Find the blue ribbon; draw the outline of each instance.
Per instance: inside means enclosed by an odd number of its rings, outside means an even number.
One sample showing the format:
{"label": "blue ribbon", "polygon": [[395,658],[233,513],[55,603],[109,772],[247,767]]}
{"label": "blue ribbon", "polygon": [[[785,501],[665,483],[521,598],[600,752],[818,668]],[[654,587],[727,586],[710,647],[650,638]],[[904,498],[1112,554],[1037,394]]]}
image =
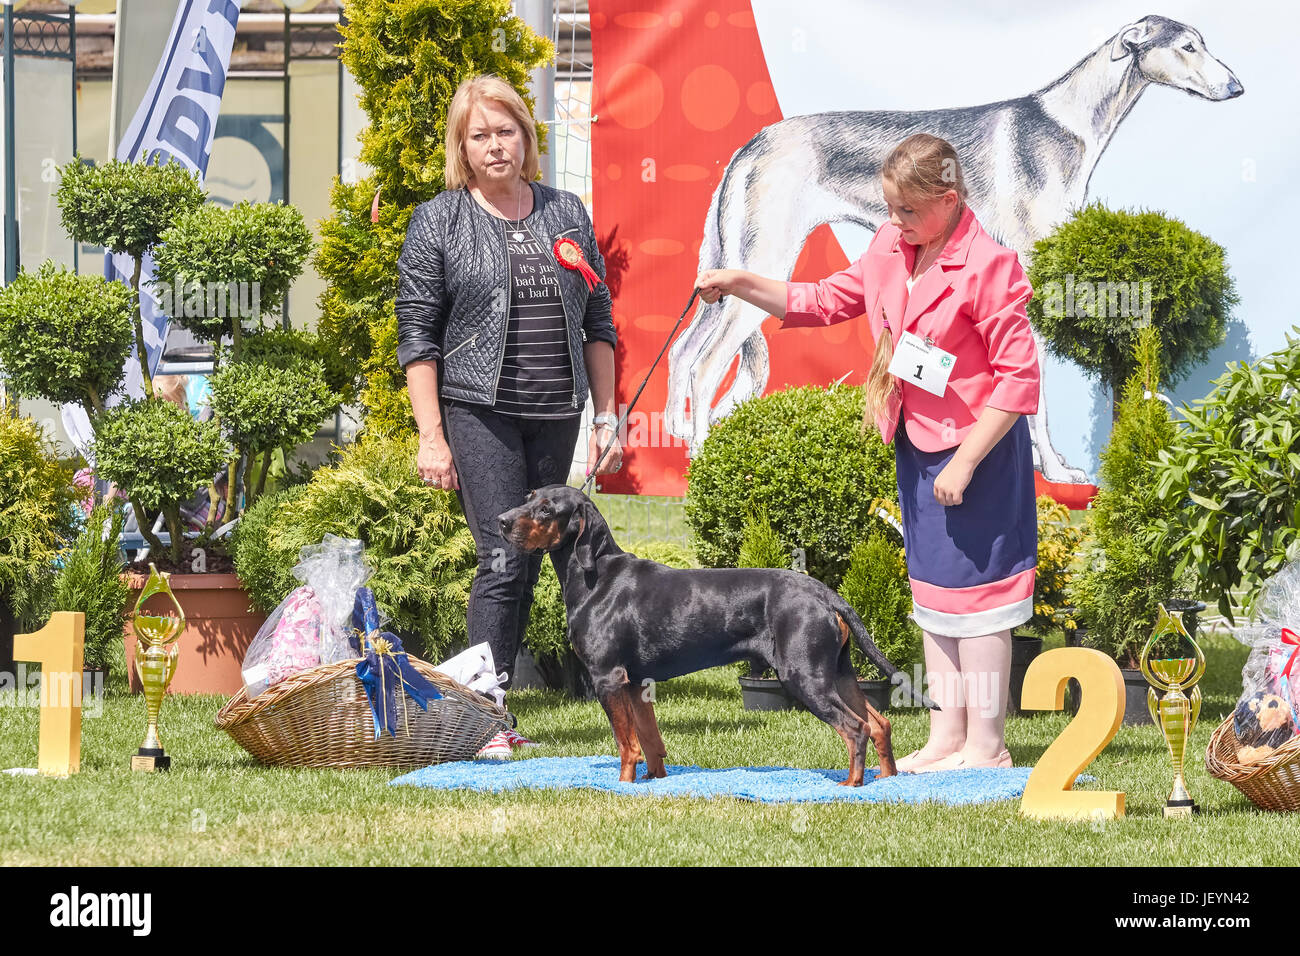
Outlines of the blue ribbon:
{"label": "blue ribbon", "polygon": [[397,706],[400,699],[405,715],[405,699],[409,695],[423,710],[427,710],[428,701],[442,698],[441,692],[411,665],[400,639],[392,633],[379,630],[379,614],[372,590],[364,587],[358,589],[353,612],[354,641],[364,649],[364,656],[356,666],[356,673],[365,691],[372,714],[376,741],[386,729],[392,737],[398,722]]}

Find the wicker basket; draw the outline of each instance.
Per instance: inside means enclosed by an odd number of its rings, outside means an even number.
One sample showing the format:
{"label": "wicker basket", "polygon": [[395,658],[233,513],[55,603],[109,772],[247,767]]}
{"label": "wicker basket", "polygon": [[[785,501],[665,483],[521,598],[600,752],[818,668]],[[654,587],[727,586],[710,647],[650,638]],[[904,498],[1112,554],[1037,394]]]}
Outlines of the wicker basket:
{"label": "wicker basket", "polygon": [[1229,716],[1212,734],[1206,753],[1206,765],[1210,774],[1235,786],[1256,805],[1263,809],[1277,811],[1300,811],[1300,736],[1294,737],[1258,763],[1241,764],[1236,761],[1237,743],[1233,729],[1233,715]]}
{"label": "wicker basket", "polygon": [[355,674],[357,660],[346,660],[313,668],[283,680],[250,701],[242,688],[218,713],[215,726],[226,731],[261,763],[279,766],[350,768],[414,768],[442,762],[472,758],[494,735],[510,726],[508,713],[415,657],[407,658],[444,696],[428,702],[427,712],[406,697],[406,735],[399,729],[396,737],[385,733],[375,740],[373,719],[363,687]]}

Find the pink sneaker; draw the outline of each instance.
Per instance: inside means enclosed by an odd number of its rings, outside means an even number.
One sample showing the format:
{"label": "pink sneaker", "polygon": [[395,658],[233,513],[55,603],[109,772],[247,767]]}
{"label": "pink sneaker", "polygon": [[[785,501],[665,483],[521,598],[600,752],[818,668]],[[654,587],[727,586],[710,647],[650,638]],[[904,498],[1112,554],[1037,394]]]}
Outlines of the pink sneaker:
{"label": "pink sneaker", "polygon": [[509,758],[513,749],[507,737],[508,731],[502,731],[497,734],[475,755],[475,759],[491,759],[500,760]]}

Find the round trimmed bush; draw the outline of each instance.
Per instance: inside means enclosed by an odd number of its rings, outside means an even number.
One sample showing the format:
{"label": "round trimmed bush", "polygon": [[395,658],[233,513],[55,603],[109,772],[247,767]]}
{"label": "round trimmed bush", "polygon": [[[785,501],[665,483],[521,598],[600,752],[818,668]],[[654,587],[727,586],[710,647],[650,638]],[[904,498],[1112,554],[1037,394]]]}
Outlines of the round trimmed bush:
{"label": "round trimmed bush", "polygon": [[78,275],[50,261],[34,272],[23,271],[11,284],[0,291],[0,360],[11,388],[23,396],[43,398],[54,403],[81,403],[92,415],[116,389],[133,342],[133,301],[131,291],[123,284],[92,275]]}
{"label": "round trimmed bush", "polygon": [[885,446],[874,428],[862,430],[863,392],[860,387],[839,386],[828,389],[808,385],[746,401],[713,427],[690,466],[686,518],[696,537],[696,552],[705,567],[733,567],[738,560],[746,516],[764,510],[779,539],[805,552],[807,573],[837,588],[855,542],[870,523],[873,499],[898,500],[893,451]]}
{"label": "round trimmed bush", "polygon": [[201,206],[206,195],[196,175],[174,159],[160,165],[114,160],[94,165],[85,164],[79,155],[59,169],[60,179],[57,198],[64,230],[79,242],[102,246],[116,253],[125,253],[138,258],[157,243],[161,234],[180,216]]}

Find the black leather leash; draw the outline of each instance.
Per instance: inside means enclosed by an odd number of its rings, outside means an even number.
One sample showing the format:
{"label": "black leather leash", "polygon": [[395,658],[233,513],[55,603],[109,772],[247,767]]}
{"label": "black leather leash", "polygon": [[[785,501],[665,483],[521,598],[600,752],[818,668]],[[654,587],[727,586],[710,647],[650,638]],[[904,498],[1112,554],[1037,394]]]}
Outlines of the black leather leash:
{"label": "black leather leash", "polygon": [[[690,311],[699,293],[698,287],[693,290],[688,303],[671,331],[659,353],[623,414],[619,419],[614,430],[614,437],[620,436],[627,419],[654,371],[677,332],[682,322]],[[600,466],[613,443],[611,440],[603,449],[590,469],[580,490],[585,494],[590,494],[591,488]]]}

